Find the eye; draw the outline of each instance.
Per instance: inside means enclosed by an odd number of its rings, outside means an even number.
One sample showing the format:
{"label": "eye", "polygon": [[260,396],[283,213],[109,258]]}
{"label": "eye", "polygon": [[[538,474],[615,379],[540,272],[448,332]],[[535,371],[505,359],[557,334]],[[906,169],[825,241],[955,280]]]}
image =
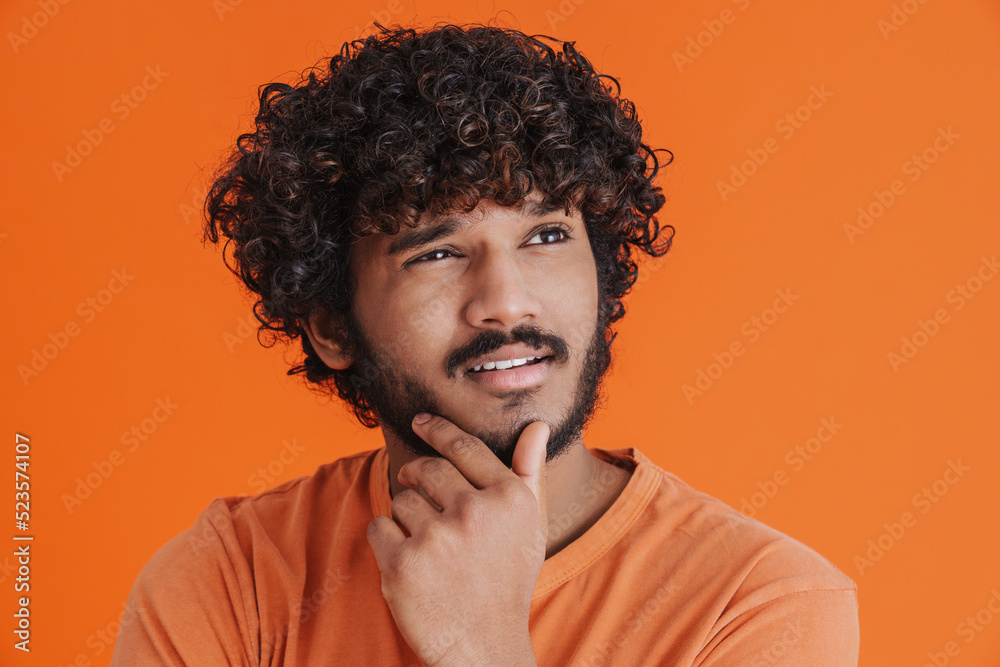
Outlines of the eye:
{"label": "eye", "polygon": [[[556,239],[546,243],[528,243],[528,245],[553,245],[565,242],[572,238],[567,227],[560,225],[556,225],[541,230],[531,237],[531,240],[543,237],[552,238]],[[437,261],[448,256],[457,256],[452,250],[445,248],[438,248],[415,258],[405,263],[404,266],[408,266],[420,263],[425,263]],[[559,234],[563,238],[558,238]]]}
{"label": "eye", "polygon": [[[533,239],[545,236],[551,237],[551,235],[561,234],[563,238],[555,240],[549,243],[544,243],[544,245],[551,245],[563,242],[572,238],[567,228],[561,225],[549,227],[540,231],[531,238]],[[534,246],[538,244],[530,244]]]}
{"label": "eye", "polygon": [[433,250],[409,261],[404,265],[407,266],[418,263],[423,263],[436,260],[442,258],[434,256],[441,254],[453,256],[453,254],[450,250],[441,248]]}

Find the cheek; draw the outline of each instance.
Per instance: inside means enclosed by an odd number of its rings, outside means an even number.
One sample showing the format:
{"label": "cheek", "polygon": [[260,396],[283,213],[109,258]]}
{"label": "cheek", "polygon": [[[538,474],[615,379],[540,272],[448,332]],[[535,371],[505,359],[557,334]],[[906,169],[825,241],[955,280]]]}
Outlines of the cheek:
{"label": "cheek", "polygon": [[579,354],[585,352],[591,342],[597,317],[598,299],[596,272],[591,264],[589,270],[585,265],[576,270],[572,276],[566,276],[565,280],[561,280],[547,302],[553,313],[553,321],[562,323],[563,330],[558,332],[570,348]]}
{"label": "cheek", "polygon": [[453,311],[447,294],[443,291],[438,291],[410,299],[404,314],[407,329],[414,335],[424,337],[439,334],[446,325],[450,316]]}
{"label": "cheek", "polygon": [[374,301],[371,311],[377,322],[378,339],[389,354],[396,360],[406,360],[409,367],[420,366],[428,359],[433,359],[439,352],[432,349],[433,343],[441,338],[450,329],[449,318],[449,302],[447,296],[439,291],[438,293],[408,297],[397,295],[391,299],[383,298],[379,308],[379,300]]}
{"label": "cheek", "polygon": [[363,272],[363,278],[359,278],[354,301],[363,328],[370,340],[397,362],[405,359],[410,367],[428,356],[427,343],[434,340],[435,334],[439,336],[446,318],[446,296],[439,290],[409,288],[395,281],[395,276],[378,263],[366,264],[366,255],[360,253],[351,257],[358,266],[353,270]]}

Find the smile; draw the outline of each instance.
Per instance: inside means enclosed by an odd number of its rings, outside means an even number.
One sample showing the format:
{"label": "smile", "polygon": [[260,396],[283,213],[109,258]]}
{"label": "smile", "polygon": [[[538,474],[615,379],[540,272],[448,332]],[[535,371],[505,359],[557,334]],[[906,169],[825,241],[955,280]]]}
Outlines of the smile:
{"label": "smile", "polygon": [[490,371],[491,370],[506,370],[515,367],[531,364],[547,357],[535,356],[531,357],[493,362],[488,362],[484,364],[473,367],[470,372]]}
{"label": "smile", "polygon": [[501,389],[517,389],[531,386],[540,383],[545,377],[550,367],[551,357],[530,357],[496,362],[491,362],[478,366],[467,372],[465,376],[480,384]]}

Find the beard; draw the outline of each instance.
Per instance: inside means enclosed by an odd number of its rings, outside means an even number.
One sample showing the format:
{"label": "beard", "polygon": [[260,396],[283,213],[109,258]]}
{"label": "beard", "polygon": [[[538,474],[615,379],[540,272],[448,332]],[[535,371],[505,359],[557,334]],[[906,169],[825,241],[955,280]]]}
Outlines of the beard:
{"label": "beard", "polygon": [[[392,432],[409,452],[417,456],[443,457],[412,430],[412,421],[417,413],[426,412],[444,417],[461,429],[480,440],[510,469],[515,447],[524,428],[538,418],[532,409],[539,386],[504,392],[506,422],[490,428],[477,428],[442,411],[438,398],[428,384],[419,377],[408,372],[405,363],[372,344],[352,312],[348,312],[344,320],[344,327],[353,359],[351,380],[357,388],[358,397],[377,418],[381,427]],[[572,404],[559,423],[549,423],[546,462],[550,462],[569,451],[600,404],[603,379],[611,364],[611,345],[615,337],[608,324],[609,304],[601,298],[594,328],[573,393]],[[567,365],[571,351],[561,338],[534,325],[521,325],[507,332],[495,329],[481,332],[466,345],[450,354],[443,369],[448,377],[457,379],[469,362],[509,344],[524,343],[534,347],[548,346],[553,355],[547,362],[554,368]]]}

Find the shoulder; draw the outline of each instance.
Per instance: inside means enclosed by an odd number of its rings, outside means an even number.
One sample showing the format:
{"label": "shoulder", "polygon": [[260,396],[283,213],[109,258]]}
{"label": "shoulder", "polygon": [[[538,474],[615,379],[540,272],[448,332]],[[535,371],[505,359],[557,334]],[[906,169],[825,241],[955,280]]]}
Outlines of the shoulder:
{"label": "shoulder", "polygon": [[346,456],[319,466],[313,474],[293,479],[255,495],[216,498],[198,518],[191,532],[208,540],[220,540],[228,555],[250,562],[258,579],[265,577],[273,584],[292,585],[287,577],[304,575],[313,561],[322,560],[330,551],[346,544],[358,534],[363,535],[365,527],[373,518],[371,503],[372,465],[381,449],[374,449]]}
{"label": "shoulder", "polygon": [[179,588],[197,581],[187,575],[203,575],[210,570],[213,574],[252,577],[248,562],[253,562],[253,542],[265,537],[270,543],[279,544],[282,536],[307,531],[313,514],[324,498],[341,497],[357,484],[361,472],[377,450],[371,450],[351,455],[320,466],[312,475],[296,478],[252,496],[224,496],[213,499],[188,528],[172,538],[156,551],[143,568],[137,581],[138,585]]}
{"label": "shoulder", "polygon": [[685,604],[679,615],[697,619],[702,640],[697,662],[705,667],[731,667],[747,665],[802,664],[835,667],[857,666],[859,645],[857,584],[826,557],[797,539],[740,512],[715,497],[691,487],[677,475],[662,469],[634,448],[628,448],[637,466],[651,476],[649,501],[639,520],[639,540],[653,542],[632,553],[649,554],[639,565],[645,572],[655,572]]}
{"label": "shoulder", "polygon": [[[190,656],[194,664],[226,664],[236,656],[257,656],[264,601],[256,599],[262,591],[293,591],[296,578],[306,573],[288,567],[307,540],[329,538],[329,533],[318,529],[319,537],[311,538],[316,512],[324,510],[324,500],[350,493],[352,486],[360,488],[369,480],[361,480],[376,449],[345,457],[320,466],[313,475],[294,479],[253,496],[215,497],[187,529],[171,538],[148,559],[133,584],[115,654],[124,665],[165,657],[166,647],[169,654]],[[337,512],[336,502],[328,511]],[[198,656],[211,658],[202,663]]]}
{"label": "shoulder", "polygon": [[715,497],[693,488],[674,473],[666,471],[637,451],[636,464],[646,466],[659,478],[659,485],[649,504],[656,521],[666,523],[673,538],[689,556],[697,558],[719,570],[726,570],[745,587],[762,588],[772,584],[770,594],[810,589],[856,590],[856,583],[828,559],[806,544],[754,518],[747,516]]}
{"label": "shoulder", "polygon": [[222,499],[215,499],[191,526],[169,540],[148,559],[135,580],[128,598],[111,665],[160,664],[202,659],[222,665],[238,656],[248,658],[256,654],[255,637],[258,631],[253,594],[253,575],[232,538],[232,526]]}
{"label": "shoulder", "polygon": [[781,664],[856,665],[859,645],[857,584],[837,566],[814,549],[796,539],[741,512],[709,494],[694,489],[675,474],[663,470],[639,454],[639,465],[649,464],[661,481],[651,501],[652,521],[666,524],[666,551],[672,555],[675,581],[681,581],[693,604],[701,604],[707,617],[713,619],[701,657],[705,666],[774,664],[781,655]]}

